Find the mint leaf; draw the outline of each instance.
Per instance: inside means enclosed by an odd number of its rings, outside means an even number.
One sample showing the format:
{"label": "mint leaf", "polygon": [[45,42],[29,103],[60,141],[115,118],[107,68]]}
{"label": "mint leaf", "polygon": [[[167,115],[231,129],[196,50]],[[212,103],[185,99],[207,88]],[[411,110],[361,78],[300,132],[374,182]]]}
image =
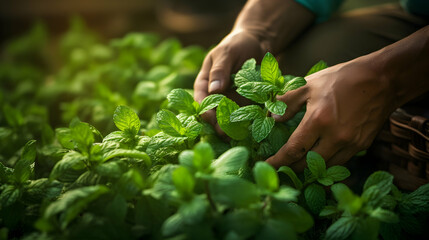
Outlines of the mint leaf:
{"label": "mint leaf", "polygon": [[369,176],[365,182],[363,189],[364,191],[368,189],[370,187],[375,185],[385,192],[387,192],[386,195],[391,189],[392,184],[393,180],[393,176],[391,174],[384,171],[377,171],[375,172]]}
{"label": "mint leaf", "polygon": [[243,208],[247,207],[251,204],[258,202],[260,197],[259,192],[256,186],[250,182],[240,178],[236,176],[224,176],[224,177],[211,180],[209,184],[209,188],[213,198],[215,202],[231,207],[239,208]]}
{"label": "mint leaf", "polygon": [[326,172],[326,166],[325,161],[322,157],[321,155],[316,152],[312,151],[309,151],[307,154],[306,163],[307,161],[308,168],[315,177],[318,178],[322,177]]}
{"label": "mint leaf", "polygon": [[357,219],[353,217],[341,217],[328,228],[326,232],[326,239],[329,240],[338,240],[347,239],[354,231],[357,225]]}
{"label": "mint leaf", "polygon": [[263,82],[249,82],[240,86],[236,91],[241,95],[255,102],[260,103],[264,103],[269,100],[270,100],[270,95],[272,92],[277,90],[278,88],[273,85],[269,83]]}
{"label": "mint leaf", "polygon": [[382,222],[391,223],[395,223],[399,222],[399,218],[394,212],[380,208],[378,208],[370,212],[370,216],[375,218],[381,221]]}
{"label": "mint leaf", "polygon": [[212,148],[209,143],[199,142],[201,143],[196,144],[194,148],[193,164],[199,171],[209,168],[215,156]]}
{"label": "mint leaf", "polygon": [[92,186],[83,187],[66,192],[61,198],[54,202],[49,205],[46,209],[44,213],[43,218],[48,219],[52,219],[55,215],[59,215],[61,229],[65,229],[70,222],[75,218],[92,202],[98,198],[102,195],[107,193],[110,189],[105,186],[98,185]]}
{"label": "mint leaf", "polygon": [[7,207],[13,204],[18,201],[22,193],[20,189],[13,185],[2,185],[2,191],[0,194],[0,205],[3,208]]}
{"label": "mint leaf", "polygon": [[182,124],[175,114],[168,110],[164,109],[157,113],[156,119],[158,124],[158,126],[162,131],[171,136],[176,137],[180,137],[184,135],[185,135],[186,130],[182,125]]}
{"label": "mint leaf", "polygon": [[81,151],[83,153],[84,153],[88,154],[91,147],[94,142],[94,137],[93,133],[89,124],[82,122],[78,121],[80,122],[72,122],[70,127],[71,133],[72,138],[75,144],[75,147]]}
{"label": "mint leaf", "polygon": [[278,191],[271,195],[275,200],[286,202],[297,201],[300,191],[297,190],[293,188],[286,186],[280,186]]}
{"label": "mint leaf", "polygon": [[321,60],[312,67],[305,76],[307,76],[317,72],[324,69],[328,67],[327,63]]}
{"label": "mint leaf", "polygon": [[186,199],[193,195],[193,190],[195,186],[195,181],[188,169],[182,166],[180,166],[172,172],[172,180],[174,185],[181,196]]}
{"label": "mint leaf", "polygon": [[278,172],[281,172],[287,174],[294,184],[295,186],[295,188],[300,189],[302,188],[302,183],[300,179],[299,179],[295,173],[290,167],[286,166],[283,166],[278,169]]}
{"label": "mint leaf", "polygon": [[325,186],[329,186],[333,184],[334,182],[332,178],[328,176],[329,177],[321,177],[317,178],[317,181],[321,184]]}
{"label": "mint leaf", "polygon": [[331,186],[331,190],[335,198],[337,199],[338,203],[338,208],[346,211],[353,215],[357,213],[361,208],[363,204],[361,199],[360,197],[355,195],[346,185],[341,183],[338,183]]}
{"label": "mint leaf", "polygon": [[255,164],[255,165],[253,169],[253,172],[256,183],[260,188],[270,192],[276,192],[279,187],[279,179],[277,174],[275,170],[272,166],[265,162],[260,161]]}
{"label": "mint leaf", "polygon": [[243,64],[241,68],[242,69],[255,69],[256,67],[256,60],[253,58],[246,60]]}
{"label": "mint leaf", "polygon": [[85,167],[85,163],[83,162],[87,160],[87,157],[86,157],[79,153],[74,151],[72,151],[64,155],[62,159],[56,163],[52,171],[51,171],[49,179],[52,180],[56,179],[60,179],[65,182],[71,182],[77,179],[82,172]]}
{"label": "mint leaf", "polygon": [[239,146],[240,147],[235,147],[230,149],[224,153],[217,159],[213,161],[212,166],[214,169],[214,175],[219,175],[217,176],[226,175],[236,175],[242,167],[244,167],[247,161],[249,156],[249,152],[248,151],[245,147]]}
{"label": "mint leaf", "polygon": [[167,96],[167,98],[169,103],[169,107],[178,111],[187,113],[188,114],[195,114],[195,110],[193,104],[194,100],[192,96],[186,91],[183,89],[177,88],[179,89],[173,89]]}
{"label": "mint leaf", "polygon": [[29,179],[32,172],[32,165],[35,161],[36,155],[36,141],[34,140],[30,140],[30,141],[26,143],[22,152],[21,157],[16,163],[14,169],[14,175],[16,182],[20,183],[24,183]]}
{"label": "mint leaf", "polygon": [[274,56],[271,53],[267,52],[264,57],[261,64],[261,75],[263,80],[272,84],[278,86],[277,82],[279,78],[280,76],[281,78],[281,72],[279,68],[278,63]]}
{"label": "mint leaf", "polygon": [[269,101],[265,102],[265,106],[270,112],[280,116],[284,115],[285,111],[287,107],[287,106],[284,102],[275,100],[277,101],[273,101],[275,102]]}
{"label": "mint leaf", "polygon": [[212,109],[218,106],[219,103],[223,97],[223,95],[219,94],[212,94],[203,99],[201,103],[198,111],[198,115],[200,115],[211,109]]}
{"label": "mint leaf", "polygon": [[256,105],[247,105],[249,106],[245,106],[238,109],[233,112],[230,117],[231,122],[249,121],[257,118],[264,117],[264,114],[261,108],[262,107],[260,107]]}
{"label": "mint leaf", "polygon": [[327,176],[331,178],[335,182],[341,181],[345,179],[350,176],[350,171],[346,168],[342,166],[333,166],[329,168],[328,168],[326,172]]}
{"label": "mint leaf", "polygon": [[326,204],[326,195],[325,191],[322,186],[313,183],[308,186],[304,191],[305,200],[308,206],[312,213],[316,214],[317,216]]}
{"label": "mint leaf", "polygon": [[235,86],[239,87],[249,82],[262,82],[262,80],[260,72],[259,72],[253,68],[254,69],[243,69],[237,72],[237,73],[234,78],[234,82]]}
{"label": "mint leaf", "polygon": [[220,127],[228,136],[235,140],[241,140],[245,139],[248,135],[248,128],[249,122],[230,122],[230,115],[240,107],[234,102],[226,97],[224,97],[220,102],[217,109],[216,114],[217,120]]}
{"label": "mint leaf", "polygon": [[287,91],[291,91],[299,88],[300,87],[304,86],[306,84],[306,80],[302,77],[295,77],[286,83],[282,90],[282,92],[283,94],[287,92]]}
{"label": "mint leaf", "polygon": [[275,120],[271,117],[262,117],[264,118],[259,118],[255,119],[252,125],[252,135],[255,141],[259,143],[260,142],[268,136],[275,123]]}
{"label": "mint leaf", "polygon": [[140,129],[140,120],[136,113],[130,108],[126,106],[118,106],[115,111],[113,117],[114,122],[118,129],[122,130],[120,131],[128,132],[132,135],[136,135]]}

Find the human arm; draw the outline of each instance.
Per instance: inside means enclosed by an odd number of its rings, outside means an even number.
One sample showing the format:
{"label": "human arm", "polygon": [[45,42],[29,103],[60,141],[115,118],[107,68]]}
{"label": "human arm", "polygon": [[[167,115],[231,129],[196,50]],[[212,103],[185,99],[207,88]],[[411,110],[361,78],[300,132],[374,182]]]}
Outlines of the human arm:
{"label": "human arm", "polygon": [[302,170],[306,165],[303,157],[310,149],[319,153],[326,159],[328,165],[342,164],[359,151],[368,148],[390,113],[405,103],[429,90],[429,27],[427,26],[408,37],[371,54],[331,67],[306,77],[307,85],[278,98],[288,105],[285,115],[277,117],[277,121],[284,121],[290,118],[306,104],[307,108],[304,118],[287,143],[279,150],[277,154],[267,160],[271,164],[277,167],[284,165],[289,165],[297,170]]}

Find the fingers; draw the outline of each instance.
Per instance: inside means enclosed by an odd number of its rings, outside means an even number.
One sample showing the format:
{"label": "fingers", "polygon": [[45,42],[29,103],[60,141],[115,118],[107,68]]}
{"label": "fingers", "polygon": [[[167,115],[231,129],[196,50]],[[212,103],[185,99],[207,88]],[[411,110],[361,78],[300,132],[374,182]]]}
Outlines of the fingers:
{"label": "fingers", "polygon": [[203,99],[209,95],[208,92],[209,73],[212,63],[211,56],[207,56],[203,63],[203,64],[199,73],[196,78],[195,82],[194,83],[194,98],[197,102],[201,102]]}
{"label": "fingers", "polygon": [[231,62],[231,58],[227,55],[226,54],[218,57],[214,60],[213,59],[213,64],[211,67],[209,76],[208,91],[210,94],[219,93],[226,91],[230,84],[230,76],[232,68],[233,63]]}
{"label": "fingers", "polygon": [[284,116],[283,114],[282,116],[273,114],[272,116],[276,121],[281,122],[289,120],[299,112],[306,103],[307,99],[307,89],[305,86],[298,89],[288,92],[286,94],[277,97],[277,100],[285,102],[287,106]]}
{"label": "fingers", "polygon": [[276,168],[281,167],[279,166],[289,165],[298,161],[304,158],[309,150],[310,150],[319,138],[319,132],[315,125],[311,123],[308,119],[308,113],[293,133],[286,144],[273,156],[266,160],[270,164]]}

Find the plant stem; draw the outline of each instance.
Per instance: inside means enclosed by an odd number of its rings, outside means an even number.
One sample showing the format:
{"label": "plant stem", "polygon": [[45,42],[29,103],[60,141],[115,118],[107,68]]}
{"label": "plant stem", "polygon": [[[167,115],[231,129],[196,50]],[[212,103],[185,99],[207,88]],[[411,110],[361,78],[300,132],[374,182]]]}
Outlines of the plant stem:
{"label": "plant stem", "polygon": [[211,195],[209,188],[208,181],[204,181],[205,190],[207,197],[208,200],[210,204],[212,209],[213,209],[213,211],[217,212],[217,208],[215,203],[212,198]]}

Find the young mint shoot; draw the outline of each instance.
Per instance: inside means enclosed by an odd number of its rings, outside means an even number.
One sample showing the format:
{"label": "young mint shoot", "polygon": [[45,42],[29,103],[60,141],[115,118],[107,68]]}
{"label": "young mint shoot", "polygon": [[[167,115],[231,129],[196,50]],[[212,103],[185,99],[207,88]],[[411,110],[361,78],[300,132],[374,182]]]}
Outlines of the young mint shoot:
{"label": "young mint shoot", "polygon": [[[288,75],[283,76],[280,69],[277,61],[273,55],[268,52],[263,59],[259,68],[256,64],[256,60],[252,59],[247,60],[243,65],[241,70],[235,76],[234,83],[237,88],[237,93],[263,106],[253,105],[243,107],[238,109],[231,114],[230,119],[232,123],[244,121],[251,121],[251,131],[253,139],[258,143],[265,139],[271,131],[274,125],[274,119],[270,116],[271,114],[284,115],[287,107],[285,103],[277,100],[277,96],[282,95],[305,85],[307,81],[302,77],[295,77]],[[314,72],[322,69],[327,66],[319,63],[309,71]]]}

